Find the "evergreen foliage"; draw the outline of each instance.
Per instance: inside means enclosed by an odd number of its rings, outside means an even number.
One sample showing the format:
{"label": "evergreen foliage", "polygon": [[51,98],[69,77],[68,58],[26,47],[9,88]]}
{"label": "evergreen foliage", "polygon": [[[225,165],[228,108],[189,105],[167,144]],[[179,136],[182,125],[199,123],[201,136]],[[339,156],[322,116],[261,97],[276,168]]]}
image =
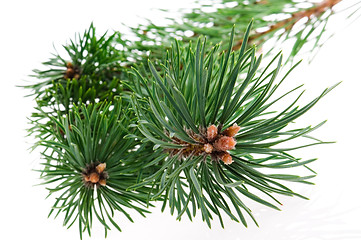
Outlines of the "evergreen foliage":
{"label": "evergreen foliage", "polygon": [[125,58],[124,54],[116,49],[114,45],[114,39],[119,35],[115,33],[110,36],[106,33],[99,37],[96,36],[96,30],[92,23],[87,31],[85,31],[83,35],[79,35],[68,44],[63,46],[67,54],[66,58],[57,53],[50,59],[42,64],[49,69],[43,70],[34,70],[34,77],[40,80],[38,83],[28,86],[33,92],[40,106],[54,106],[61,105],[67,112],[73,103],[90,102],[101,101],[106,100],[111,101],[115,95],[119,95],[122,91],[120,80],[122,77],[122,69],[121,62],[124,62]]}
{"label": "evergreen foliage", "polygon": [[143,169],[143,160],[150,160],[154,158],[152,147],[146,144],[139,146],[139,142],[128,135],[136,130],[128,127],[134,120],[130,118],[129,109],[123,106],[120,99],[114,99],[115,103],[107,102],[77,106],[73,107],[66,116],[50,117],[50,121],[54,124],[54,128],[48,130],[54,138],[53,140],[40,140],[37,144],[46,148],[42,155],[45,161],[41,164],[45,167],[41,171],[44,184],[48,185],[49,195],[56,195],[56,200],[49,216],[53,214],[57,217],[60,213],[64,215],[64,226],[71,227],[76,221],[81,235],[84,230],[90,234],[94,217],[105,226],[105,236],[112,225],[120,231],[120,228],[114,219],[114,211],[118,211],[125,215],[129,220],[133,221],[126,209],[132,209],[143,215],[150,212],[146,209],[149,205],[148,200],[149,189],[145,187],[137,189],[137,191],[126,191],[130,186],[136,183],[141,175],[146,176],[159,168],[154,165]]}
{"label": "evergreen foliage", "polygon": [[[232,51],[235,31],[232,31],[227,51],[220,52],[221,47],[217,45],[211,49],[206,50],[206,42],[199,40],[195,46],[180,47],[177,41],[170,51],[163,67],[164,75],[160,75],[151,62],[148,64],[154,78],[146,79],[134,69],[138,81],[135,87],[139,93],[139,99],[134,97],[133,106],[137,111],[139,129],[147,139],[154,142],[156,148],[165,149],[162,168],[157,172],[132,188],[133,189],[155,182],[161,187],[151,199],[156,199],[164,194],[164,207],[168,201],[172,214],[176,210],[178,220],[186,212],[191,219],[196,213],[196,208],[201,210],[203,220],[211,227],[212,211],[224,226],[220,211],[224,211],[232,220],[241,221],[246,227],[245,212],[255,221],[250,209],[244,204],[242,198],[246,197],[275,209],[280,209],[274,204],[281,204],[270,194],[281,194],[305,198],[285,186],[281,181],[290,181],[310,184],[309,179],[315,176],[313,170],[308,176],[300,176],[281,173],[269,174],[261,170],[268,169],[281,169],[305,166],[316,159],[305,160],[292,156],[289,151],[313,145],[324,143],[307,135],[325,123],[300,128],[290,128],[291,123],[305,113],[334,87],[327,89],[307,105],[301,107],[296,105],[303,92],[290,101],[289,95],[299,90],[301,86],[297,86],[285,93],[274,96],[278,88],[292,69],[285,74],[281,79],[277,80],[282,62],[282,55],[278,54],[267,65],[264,70],[258,71],[263,56],[256,57],[254,47],[247,49],[246,44],[251,27],[249,24],[241,50]],[[287,142],[300,137],[311,140],[310,144],[289,148],[276,148],[278,144]],[[277,111],[269,109],[278,102],[283,102],[286,108]],[[276,203],[263,199],[267,196]],[[230,207],[229,202],[233,205],[235,211]],[[140,91],[144,87],[147,91]]]}
{"label": "evergreen foliage", "polygon": [[[37,104],[34,112],[30,118],[29,134],[36,138],[33,148],[41,147],[42,160],[40,172],[50,195],[56,198],[49,215],[64,216],[64,226],[78,225],[81,239],[85,230],[90,236],[93,220],[99,221],[105,227],[105,236],[111,227],[121,228],[115,213],[120,212],[132,222],[131,213],[135,211],[144,216],[152,205],[152,201],[163,201],[163,211],[168,205],[172,214],[176,214],[179,220],[185,213],[191,220],[199,210],[203,219],[210,227],[214,214],[223,226],[222,214],[247,226],[246,214],[257,224],[250,209],[244,204],[245,197],[278,210],[276,194],[306,198],[287,187],[286,182],[312,183],[308,180],[316,175],[307,165],[317,159],[304,160],[291,154],[292,150],[314,145],[326,143],[308,135],[326,122],[300,128],[294,126],[294,121],[304,114],[335,86],[326,89],[306,105],[298,107],[298,101],[303,93],[302,85],[294,87],[285,92],[280,91],[280,86],[298,63],[281,76],[282,64],[293,58],[307,42],[313,41],[314,49],[321,45],[328,18],[332,15],[332,7],[341,0],[326,0],[320,3],[310,3],[306,6],[292,0],[240,1],[221,0],[215,8],[212,1],[198,3],[199,7],[184,15],[181,21],[171,18],[172,24],[163,27],[152,23],[131,29],[138,39],[132,42],[119,32],[97,36],[93,23],[83,34],[63,46],[67,55],[62,57],[57,53],[47,61],[43,63],[45,70],[34,70],[35,83],[24,87],[30,90]],[[273,57],[264,63],[258,51],[266,41],[277,38],[279,43],[294,41],[291,55],[284,60],[280,51],[265,54]],[[290,174],[284,171],[302,167],[309,173],[303,176]],[[307,140],[305,145],[283,147],[299,138]],[[285,107],[279,110],[278,103]],[[300,19],[308,19],[303,24]]]}

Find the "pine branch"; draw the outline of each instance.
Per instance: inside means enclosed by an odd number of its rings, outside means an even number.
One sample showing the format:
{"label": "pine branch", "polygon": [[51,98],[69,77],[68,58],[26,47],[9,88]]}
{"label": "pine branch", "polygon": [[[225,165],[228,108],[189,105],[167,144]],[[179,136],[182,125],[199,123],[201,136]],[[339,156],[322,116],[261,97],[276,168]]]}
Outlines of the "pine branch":
{"label": "pine branch", "polygon": [[48,185],[49,195],[56,195],[56,200],[48,216],[55,214],[55,218],[61,213],[64,217],[64,226],[71,227],[77,220],[81,239],[83,232],[87,231],[90,237],[92,224],[94,217],[104,226],[106,236],[111,225],[120,231],[120,227],[115,219],[114,211],[120,211],[128,220],[133,221],[127,209],[134,210],[143,216],[150,211],[146,209],[149,205],[148,200],[149,189],[145,186],[131,192],[127,191],[128,187],[137,183],[139,177],[151,174],[157,167],[143,169],[143,162],[139,159],[140,155],[145,159],[152,158],[154,154],[150,145],[144,144],[139,149],[139,142],[127,135],[137,133],[131,128],[126,128],[132,121],[128,118],[130,110],[123,109],[120,99],[115,99],[115,104],[103,102],[96,104],[83,105],[79,107],[74,106],[66,116],[51,117],[51,121],[54,126],[51,133],[55,137],[51,140],[39,140],[38,144],[46,149],[42,154],[45,161],[42,165],[45,167],[41,171],[44,184]]}
{"label": "pine branch", "polygon": [[70,40],[70,44],[62,45],[68,56],[61,56],[57,53],[51,58],[43,64],[46,70],[35,70],[33,77],[37,78],[40,82],[24,87],[33,91],[33,94],[40,106],[54,106],[61,105],[62,109],[69,110],[72,103],[78,104],[82,103],[107,100],[112,101],[114,96],[124,92],[120,80],[124,75],[121,64],[125,59],[124,54],[116,49],[114,45],[114,39],[118,36],[117,32],[109,36],[106,33],[97,38],[95,27],[91,24],[89,28],[82,35],[78,34],[74,40]]}
{"label": "pine branch", "polygon": [[[287,130],[294,121],[305,113],[334,87],[327,89],[309,103],[301,107],[296,105],[303,91],[284,110],[269,112],[270,106],[279,101],[286,102],[289,94],[299,90],[299,86],[271,101],[275,93],[292,69],[277,82],[282,62],[282,55],[276,55],[261,72],[258,72],[262,57],[255,56],[255,49],[246,47],[247,38],[251,30],[251,24],[245,33],[245,38],[239,50],[232,51],[235,32],[233,28],[227,51],[219,52],[222,47],[217,45],[207,50],[207,44],[199,40],[196,46],[183,46],[178,42],[172,47],[163,67],[163,71],[158,72],[150,61],[149,68],[153,76],[152,80],[144,77],[135,69],[134,74],[138,80],[135,84],[144,87],[145,91],[138,92],[138,98],[133,97],[133,106],[137,111],[139,129],[146,138],[156,144],[156,148],[164,149],[162,169],[131,188],[135,189],[151,182],[157,182],[160,190],[152,196],[154,200],[164,195],[164,207],[168,202],[172,215],[175,211],[179,220],[185,212],[190,219],[196,212],[199,208],[204,221],[211,227],[212,213],[216,215],[223,227],[221,210],[233,220],[240,221],[246,226],[245,213],[257,224],[250,210],[243,202],[243,198],[249,198],[266,206],[279,210],[276,205],[281,203],[272,195],[277,194],[306,198],[283,185],[282,181],[288,181],[311,184],[308,180],[316,175],[311,169],[311,175],[301,176],[280,173],[271,174],[258,170],[291,168],[305,166],[316,159],[302,160],[291,155],[290,151],[313,145],[327,143],[312,138],[308,134],[324,124]],[[289,148],[276,148],[277,144],[284,143],[302,137],[311,140],[310,144]]]}
{"label": "pine branch", "polygon": [[[64,46],[68,56],[55,55],[44,63],[46,70],[34,70],[38,82],[25,88],[31,89],[38,106],[30,119],[32,126],[29,131],[38,141],[33,147],[42,147],[43,168],[39,171],[52,196],[57,195],[51,214],[64,215],[64,225],[70,227],[78,220],[80,237],[86,230],[90,236],[94,215],[104,227],[106,235],[111,226],[121,230],[113,213],[119,211],[132,222],[128,208],[145,215],[152,200],[164,201],[162,211],[168,204],[172,214],[176,213],[178,220],[185,214],[190,218],[196,215],[198,208],[209,227],[215,213],[223,227],[222,212],[247,227],[246,214],[257,224],[250,210],[243,202],[243,198],[249,198],[259,203],[278,210],[280,202],[273,196],[278,194],[306,198],[288,188],[283,182],[294,182],[313,184],[309,181],[316,173],[306,165],[317,159],[303,160],[290,154],[293,150],[326,143],[309,135],[325,123],[299,128],[292,127],[294,121],[310,109],[334,87],[327,89],[305,106],[297,106],[302,95],[301,86],[296,86],[287,92],[279,93],[279,87],[296,65],[280,78],[283,61],[280,53],[273,53],[272,58],[265,65],[254,43],[261,45],[270,38],[282,40],[296,39],[291,56],[296,55],[317,29],[322,31],[315,38],[317,47],[333,8],[340,0],[327,0],[304,9],[295,1],[237,1],[230,5],[228,0],[223,0],[223,7],[211,12],[203,12],[204,4],[184,15],[181,24],[175,18],[170,26],[158,26],[152,23],[132,29],[140,41],[129,41],[119,32],[97,36],[93,25],[86,31]],[[304,176],[284,174],[283,169],[302,167],[311,172]],[[309,141],[304,145],[279,147],[299,138]],[[293,28],[303,18],[309,19],[300,29]],[[289,104],[283,109],[273,109],[274,105],[281,102]],[[245,32],[240,31],[253,17],[254,31],[250,24]],[[286,18],[266,19],[276,14],[283,14]],[[277,170],[277,174],[270,174],[268,170]],[[238,25],[229,33],[234,24]]]}

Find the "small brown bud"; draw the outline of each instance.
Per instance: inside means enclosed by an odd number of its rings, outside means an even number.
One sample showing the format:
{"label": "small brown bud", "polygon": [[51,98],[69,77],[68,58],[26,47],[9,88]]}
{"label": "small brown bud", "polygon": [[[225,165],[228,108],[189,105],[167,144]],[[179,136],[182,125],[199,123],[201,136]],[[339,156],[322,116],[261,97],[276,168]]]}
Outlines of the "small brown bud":
{"label": "small brown bud", "polygon": [[208,141],[212,141],[217,137],[218,133],[217,127],[214,125],[212,125],[208,127],[207,130],[207,137]]}
{"label": "small brown bud", "polygon": [[73,68],[73,64],[71,62],[67,62],[66,67],[69,68]]}
{"label": "small brown bud", "polygon": [[233,137],[239,132],[240,128],[235,122],[233,125],[233,126],[228,127],[223,133],[225,135],[231,137]]}
{"label": "small brown bud", "polygon": [[106,163],[101,163],[96,167],[96,171],[100,174],[104,171],[106,167]]}
{"label": "small brown bud", "polygon": [[94,172],[90,174],[89,178],[90,182],[95,183],[97,183],[99,180],[99,175],[96,173]]}
{"label": "small brown bud", "polygon": [[208,144],[204,144],[204,151],[207,153],[211,153],[213,150],[213,146],[211,144],[207,143]]}
{"label": "small brown bud", "polygon": [[221,160],[227,165],[231,164],[233,161],[233,160],[230,154],[229,153],[225,153],[221,156]]}
{"label": "small brown bud", "polygon": [[91,181],[90,180],[88,175],[83,175],[84,181],[89,182],[87,181]]}
{"label": "small brown bud", "polygon": [[217,150],[221,151],[225,151],[230,150],[234,148],[236,144],[236,142],[234,138],[226,136],[222,136],[222,137],[215,141],[214,145],[213,145]]}
{"label": "small brown bud", "polygon": [[79,79],[80,77],[80,75],[79,74],[75,74],[73,78],[75,79]]}
{"label": "small brown bud", "polygon": [[105,179],[101,179],[100,181],[99,179],[99,184],[102,186],[106,186],[106,180]]}
{"label": "small brown bud", "polygon": [[66,75],[68,76],[72,76],[70,75],[74,74],[74,70],[71,68],[68,68],[66,71]]}

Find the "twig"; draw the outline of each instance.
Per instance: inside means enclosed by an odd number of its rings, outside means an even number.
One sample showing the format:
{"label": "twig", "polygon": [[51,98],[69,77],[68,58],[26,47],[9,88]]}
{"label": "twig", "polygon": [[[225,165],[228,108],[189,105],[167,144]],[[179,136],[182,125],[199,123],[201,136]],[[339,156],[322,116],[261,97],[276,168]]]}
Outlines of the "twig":
{"label": "twig", "polygon": [[[248,41],[251,42],[256,39],[260,38],[265,35],[273,31],[284,28],[287,30],[291,29],[293,25],[299,21],[300,20],[306,17],[310,19],[313,16],[318,16],[325,12],[327,10],[332,8],[333,6],[342,1],[343,0],[324,0],[324,1],[318,4],[314,7],[301,11],[293,13],[291,17],[288,18],[278,22],[268,27],[270,28],[266,30],[267,31],[259,32],[250,36]],[[242,40],[240,40],[233,46],[233,50],[236,50],[240,48],[242,44]]]}

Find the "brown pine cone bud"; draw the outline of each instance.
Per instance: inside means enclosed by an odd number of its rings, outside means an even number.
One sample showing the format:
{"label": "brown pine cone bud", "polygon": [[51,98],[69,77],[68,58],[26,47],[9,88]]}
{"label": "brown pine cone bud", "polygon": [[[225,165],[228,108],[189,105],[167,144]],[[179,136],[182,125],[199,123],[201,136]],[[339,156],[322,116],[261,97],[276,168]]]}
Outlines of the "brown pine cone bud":
{"label": "brown pine cone bud", "polygon": [[66,71],[66,73],[68,76],[74,74],[74,70],[72,68],[68,68]]}
{"label": "brown pine cone bud", "polygon": [[99,180],[99,175],[96,173],[94,172],[90,174],[89,178],[90,182],[95,183],[97,183]]}
{"label": "brown pine cone bud", "polygon": [[105,179],[101,179],[100,181],[99,179],[99,184],[102,186],[106,186],[106,180]]}
{"label": "brown pine cone bud", "polygon": [[83,175],[83,178],[85,182],[89,182],[90,180],[88,175]]}
{"label": "brown pine cone bud", "polygon": [[221,160],[227,165],[231,164],[233,161],[233,160],[230,154],[229,153],[225,153],[221,156]]}
{"label": "brown pine cone bud", "polygon": [[233,137],[239,132],[240,128],[235,122],[233,125],[233,126],[228,127],[223,133],[225,135],[231,137]]}
{"label": "brown pine cone bud", "polygon": [[214,125],[212,125],[208,127],[207,130],[207,137],[208,141],[212,141],[217,137],[218,133],[217,127]]}
{"label": "brown pine cone bud", "polygon": [[71,62],[67,62],[66,67],[69,68],[73,68],[73,64]]}
{"label": "brown pine cone bud", "polygon": [[101,163],[96,167],[96,171],[100,174],[104,171],[106,167],[106,163]]}
{"label": "brown pine cone bud", "polygon": [[211,144],[207,143],[208,144],[204,144],[204,151],[207,153],[211,153],[213,150],[213,146]]}
{"label": "brown pine cone bud", "polygon": [[234,138],[226,136],[222,136],[221,138],[217,139],[213,145],[217,150],[221,151],[225,151],[230,150],[235,148],[236,142]]}

